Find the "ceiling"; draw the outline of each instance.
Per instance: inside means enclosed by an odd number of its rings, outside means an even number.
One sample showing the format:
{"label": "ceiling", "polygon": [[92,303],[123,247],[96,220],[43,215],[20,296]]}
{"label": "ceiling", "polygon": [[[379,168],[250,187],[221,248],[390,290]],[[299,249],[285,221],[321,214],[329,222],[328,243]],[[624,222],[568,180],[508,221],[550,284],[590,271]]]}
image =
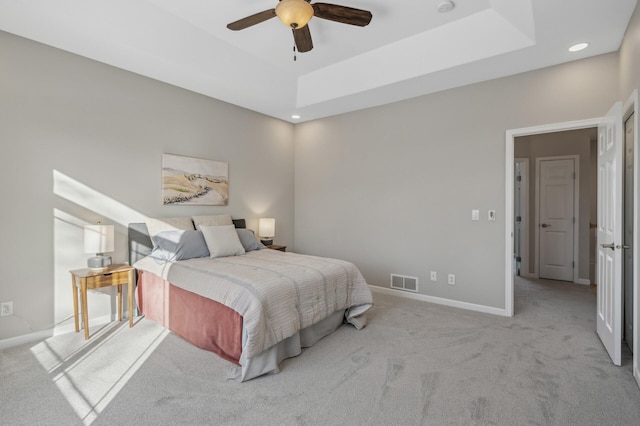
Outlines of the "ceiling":
{"label": "ceiling", "polygon": [[[293,38],[290,30],[275,18],[241,31],[227,30],[226,24],[252,14],[275,7],[275,0],[0,0],[0,29],[39,42],[290,122],[301,122],[384,104],[438,91],[618,50],[637,0],[453,0],[456,6],[450,13],[438,13],[437,7],[443,0],[328,0],[332,3],[372,11],[373,19],[367,27],[356,27],[312,17],[309,26],[315,47],[311,52],[297,54],[297,60],[293,61]],[[588,49],[575,53],[568,52],[568,47],[579,42],[590,42]],[[294,120],[291,114],[298,114],[302,117]]]}

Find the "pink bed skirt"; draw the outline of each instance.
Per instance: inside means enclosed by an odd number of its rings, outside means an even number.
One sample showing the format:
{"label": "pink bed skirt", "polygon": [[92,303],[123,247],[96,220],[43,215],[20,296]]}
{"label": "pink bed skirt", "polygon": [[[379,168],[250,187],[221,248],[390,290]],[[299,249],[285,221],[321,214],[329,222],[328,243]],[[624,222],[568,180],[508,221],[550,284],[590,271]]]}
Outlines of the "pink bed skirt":
{"label": "pink bed skirt", "polygon": [[215,353],[221,357],[238,365],[242,349],[242,332],[243,320],[241,315],[235,311],[217,302],[175,286],[160,277],[148,272],[138,271],[137,300],[140,311],[146,318],[156,321],[198,347]]}

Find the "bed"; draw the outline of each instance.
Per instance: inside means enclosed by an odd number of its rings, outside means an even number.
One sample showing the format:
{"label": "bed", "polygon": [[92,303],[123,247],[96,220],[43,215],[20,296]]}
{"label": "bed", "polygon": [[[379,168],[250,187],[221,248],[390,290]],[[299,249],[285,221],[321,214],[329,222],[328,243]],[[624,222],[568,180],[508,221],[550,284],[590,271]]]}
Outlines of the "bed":
{"label": "bed", "polygon": [[[254,246],[240,254],[211,257],[217,249],[209,245],[211,256],[182,256],[159,259],[157,253],[160,247],[154,246],[166,232],[150,233],[150,223],[129,224],[129,245],[130,261],[137,271],[137,287],[136,294],[139,311],[147,318],[156,321],[198,347],[215,353],[229,362],[228,377],[242,382],[266,374],[279,372],[279,364],[283,359],[299,355],[303,348],[311,346],[347,322],[359,330],[366,325],[366,312],[372,305],[371,292],[360,272],[353,264],[342,260],[303,255],[264,248],[244,227],[244,220],[236,220],[231,228],[235,228],[246,250],[245,236]],[[223,226],[194,226],[194,230],[183,231],[180,238],[188,234],[200,239],[203,231],[207,237],[205,243],[210,243],[210,232],[222,230]]]}

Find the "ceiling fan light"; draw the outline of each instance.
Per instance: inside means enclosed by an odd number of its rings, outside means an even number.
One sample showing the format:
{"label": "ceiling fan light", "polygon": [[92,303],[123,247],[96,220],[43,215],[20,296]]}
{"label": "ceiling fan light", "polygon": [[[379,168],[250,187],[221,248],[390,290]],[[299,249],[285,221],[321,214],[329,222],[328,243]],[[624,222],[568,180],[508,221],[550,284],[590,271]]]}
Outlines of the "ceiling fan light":
{"label": "ceiling fan light", "polygon": [[281,0],[275,8],[275,12],[279,19],[288,27],[295,29],[303,28],[313,16],[314,13],[313,8],[309,3],[304,0]]}

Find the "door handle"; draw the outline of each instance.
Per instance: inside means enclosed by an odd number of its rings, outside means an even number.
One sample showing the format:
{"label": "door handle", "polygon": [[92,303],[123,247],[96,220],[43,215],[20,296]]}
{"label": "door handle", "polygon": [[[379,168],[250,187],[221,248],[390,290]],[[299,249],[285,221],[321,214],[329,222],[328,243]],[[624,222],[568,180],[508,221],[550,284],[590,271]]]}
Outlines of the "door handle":
{"label": "door handle", "polygon": [[539,225],[544,228],[551,227],[551,225],[543,223],[544,224]]}
{"label": "door handle", "polygon": [[615,250],[615,244],[613,243],[609,244],[601,244],[601,247],[604,248],[610,248],[611,250]]}
{"label": "door handle", "polygon": [[628,245],[617,245],[616,248],[619,249],[629,249],[632,248]]}

